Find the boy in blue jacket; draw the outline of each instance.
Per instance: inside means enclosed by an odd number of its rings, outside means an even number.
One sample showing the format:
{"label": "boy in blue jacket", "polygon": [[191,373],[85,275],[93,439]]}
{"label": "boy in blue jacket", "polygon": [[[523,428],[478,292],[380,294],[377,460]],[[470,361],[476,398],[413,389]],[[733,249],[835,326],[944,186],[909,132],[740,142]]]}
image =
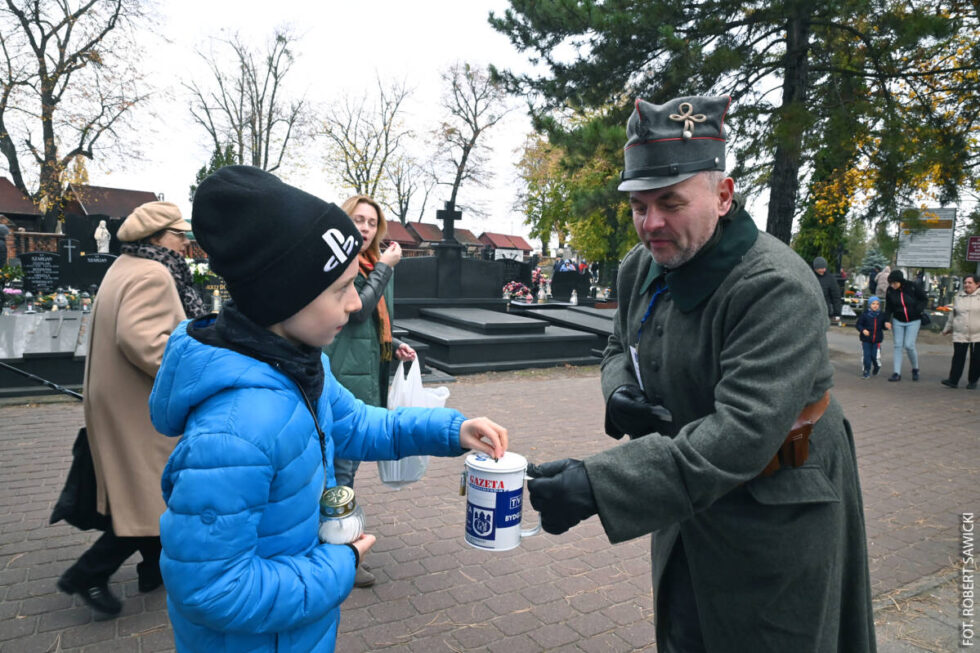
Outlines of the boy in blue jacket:
{"label": "boy in blue jacket", "polygon": [[868,307],[860,316],[856,322],[855,326],[858,331],[863,351],[863,369],[862,378],[869,378],[870,374],[878,375],[880,368],[877,358],[877,352],[884,337],[883,330],[888,327],[883,315],[880,310],[882,304],[877,296],[871,296],[868,301]]}
{"label": "boy in blue jacket", "polygon": [[333,458],[376,460],[423,454],[453,456],[471,448],[499,458],[507,448],[507,431],[486,418],[469,419],[451,409],[386,409],[366,406],[335,381],[320,348],[331,342],[361,303],[354,287],[361,236],[350,218],[336,206],[286,184],[258,168],[234,166],[221,169],[200,183],[193,202],[194,235],[210,257],[211,267],[224,278],[232,298],[217,316],[182,323],[171,337],[150,398],[151,421],[162,434],[182,437],[163,472],[162,487],[167,509],[160,519],[162,548],[160,565],[168,594],[168,608],[178,651],[226,652],[283,651],[334,651],[340,605],[352,589],[357,564],[376,541],[369,533],[347,546],[319,543],[319,499],[324,487],[334,485]]}

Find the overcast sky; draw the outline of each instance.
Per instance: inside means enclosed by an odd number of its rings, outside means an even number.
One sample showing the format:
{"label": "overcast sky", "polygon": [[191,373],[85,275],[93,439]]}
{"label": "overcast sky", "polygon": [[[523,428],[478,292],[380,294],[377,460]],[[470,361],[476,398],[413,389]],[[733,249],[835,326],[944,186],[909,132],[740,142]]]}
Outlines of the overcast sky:
{"label": "overcast sky", "polygon": [[[197,171],[210,157],[210,143],[206,132],[190,120],[187,95],[180,83],[192,77],[205,81],[208,73],[194,49],[207,49],[210,37],[229,37],[236,33],[246,42],[262,48],[277,26],[290,25],[298,37],[294,50],[297,61],[287,80],[289,89],[315,103],[327,103],[343,95],[358,96],[375,88],[377,75],[386,80],[402,80],[415,90],[405,118],[409,125],[423,132],[435,127],[440,116],[441,72],[455,61],[528,69],[527,60],[487,24],[488,11],[506,8],[504,0],[359,0],[355,2],[282,0],[276,2],[245,0],[167,0],[158,4],[160,36],[170,42],[151,41],[146,65],[159,92],[153,120],[141,116],[140,146],[145,156],[144,162],[116,164],[106,171],[96,162],[90,165],[90,184],[161,192],[190,216],[188,189]],[[527,235],[527,228],[512,208],[518,186],[514,166],[520,155],[516,151],[531,128],[525,110],[515,100],[515,110],[489,134],[494,150],[491,166],[495,176],[488,191],[462,186],[461,198],[476,192],[490,215],[485,219],[464,215],[460,226],[476,232],[497,231]],[[321,156],[313,153],[304,160],[305,168],[282,171],[285,180],[339,204],[347,196],[325,178]],[[425,221],[435,223],[434,211],[449,194],[438,189],[428,203]]]}

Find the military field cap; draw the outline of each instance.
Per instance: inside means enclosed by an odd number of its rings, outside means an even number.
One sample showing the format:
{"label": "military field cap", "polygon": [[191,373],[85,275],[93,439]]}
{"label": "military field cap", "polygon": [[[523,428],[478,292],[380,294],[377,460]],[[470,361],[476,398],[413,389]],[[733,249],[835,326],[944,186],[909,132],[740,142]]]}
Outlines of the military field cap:
{"label": "military field cap", "polygon": [[134,242],[150,236],[164,229],[172,229],[182,231],[191,231],[191,225],[183,219],[179,209],[174,203],[157,201],[143,204],[135,209],[123,222],[117,233],[118,240],[122,242]]}
{"label": "military field cap", "polygon": [[620,191],[638,191],[655,189],[677,184],[705,170],[725,170],[725,141],[724,119],[731,101],[729,96],[691,96],[672,99],[661,106],[638,99],[627,124],[627,143],[624,149],[625,166],[621,176]]}

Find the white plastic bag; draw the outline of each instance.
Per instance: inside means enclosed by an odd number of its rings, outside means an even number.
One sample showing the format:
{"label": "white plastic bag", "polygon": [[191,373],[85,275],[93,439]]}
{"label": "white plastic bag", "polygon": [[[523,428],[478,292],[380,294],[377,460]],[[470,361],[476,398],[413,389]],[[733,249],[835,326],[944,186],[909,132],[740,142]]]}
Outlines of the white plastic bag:
{"label": "white plastic bag", "polygon": [[[416,359],[412,364],[406,376],[403,362],[399,362],[388,394],[387,407],[391,409],[402,407],[423,407],[427,408],[444,407],[450,394],[448,387],[426,388],[422,385],[420,366]],[[398,489],[414,482],[421,480],[428,466],[429,456],[411,456],[396,460],[377,462],[380,479],[387,486]]]}

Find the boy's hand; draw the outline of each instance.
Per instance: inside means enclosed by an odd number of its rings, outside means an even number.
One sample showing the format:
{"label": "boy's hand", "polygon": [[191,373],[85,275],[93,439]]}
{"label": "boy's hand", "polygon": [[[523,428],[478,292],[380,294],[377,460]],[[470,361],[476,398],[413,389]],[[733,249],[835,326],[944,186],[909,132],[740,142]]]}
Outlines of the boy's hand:
{"label": "boy's hand", "polygon": [[884,325],[884,329],[889,330],[891,329],[891,326],[889,322],[885,322]]}
{"label": "boy's hand", "polygon": [[870,334],[869,330],[865,329],[863,331],[862,329],[862,334],[866,336],[869,336]]}
{"label": "boy's hand", "polygon": [[376,542],[376,536],[369,534],[363,534],[351,543],[357,550],[359,555],[359,559],[363,561],[366,554],[373,546]]}
{"label": "boy's hand", "polygon": [[501,458],[508,448],[508,435],[506,429],[485,417],[480,417],[467,420],[462,423],[460,430],[460,446],[465,449],[481,451],[495,458]]}

